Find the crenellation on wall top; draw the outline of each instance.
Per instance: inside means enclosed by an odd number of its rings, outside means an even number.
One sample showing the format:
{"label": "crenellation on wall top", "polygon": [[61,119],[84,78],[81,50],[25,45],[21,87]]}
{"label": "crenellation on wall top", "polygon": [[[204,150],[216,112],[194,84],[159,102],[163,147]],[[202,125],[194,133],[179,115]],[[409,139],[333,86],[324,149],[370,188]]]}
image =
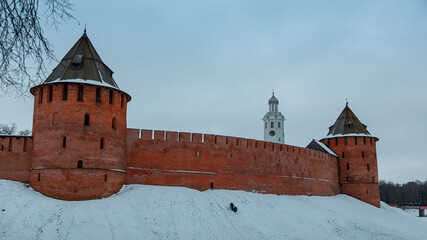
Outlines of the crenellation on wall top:
{"label": "crenellation on wall top", "polygon": [[33,149],[32,145],[33,141],[32,136],[25,136],[5,135],[0,135],[0,151],[3,152],[9,152],[16,153],[29,152]]}
{"label": "crenellation on wall top", "polygon": [[254,148],[274,152],[286,152],[298,155],[310,156],[315,158],[331,160],[336,159],[329,154],[305,148],[284,144],[269,142],[258,140],[227,136],[210,134],[195,133],[171,131],[160,130],[134,129],[128,129],[128,140],[133,139],[178,142],[183,142],[207,144],[212,144],[220,146],[233,146],[241,148]]}

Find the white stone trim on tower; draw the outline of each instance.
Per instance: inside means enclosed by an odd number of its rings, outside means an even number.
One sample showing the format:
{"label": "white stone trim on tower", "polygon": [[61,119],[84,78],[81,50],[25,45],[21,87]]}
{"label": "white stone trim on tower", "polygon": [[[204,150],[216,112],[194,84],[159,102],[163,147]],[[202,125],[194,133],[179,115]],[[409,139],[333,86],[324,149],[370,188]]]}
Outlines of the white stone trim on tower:
{"label": "white stone trim on tower", "polygon": [[263,119],[264,124],[264,141],[272,142],[277,143],[285,143],[284,126],[284,121],[286,120],[283,114],[280,112],[278,110],[279,101],[275,97],[273,92],[273,96],[270,99],[268,103],[269,105],[269,112],[266,113]]}

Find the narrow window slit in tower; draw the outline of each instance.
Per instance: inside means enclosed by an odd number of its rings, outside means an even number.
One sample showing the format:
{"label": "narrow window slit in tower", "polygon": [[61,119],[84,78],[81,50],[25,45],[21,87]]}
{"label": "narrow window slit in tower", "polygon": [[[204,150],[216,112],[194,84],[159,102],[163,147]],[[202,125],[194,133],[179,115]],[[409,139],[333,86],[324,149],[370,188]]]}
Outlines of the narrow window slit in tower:
{"label": "narrow window slit in tower", "polygon": [[345,145],[347,145],[348,141],[346,136],[344,139],[345,141]]}
{"label": "narrow window slit in tower", "polygon": [[90,124],[90,118],[89,114],[85,114],[85,119],[84,124],[87,126],[91,125]]}
{"label": "narrow window slit in tower", "polygon": [[65,101],[67,100],[68,96],[68,86],[69,85],[65,84],[63,86],[63,96],[62,100]]}
{"label": "narrow window slit in tower", "polygon": [[24,138],[23,151],[23,152],[27,152],[27,138]]}
{"label": "narrow window slit in tower", "polygon": [[107,174],[105,174],[104,177],[104,182],[107,182]]}
{"label": "narrow window slit in tower", "polygon": [[335,140],[335,144],[338,145],[338,138],[336,136]]}
{"label": "narrow window slit in tower", "polygon": [[83,168],[83,161],[81,160],[79,160],[77,164],[77,168]]}
{"label": "narrow window slit in tower", "polygon": [[4,151],[4,147],[5,146],[1,145],[1,151]]}
{"label": "narrow window slit in tower", "polygon": [[62,140],[62,148],[66,148],[66,142],[67,138],[64,136]]}
{"label": "narrow window slit in tower", "polygon": [[77,100],[80,102],[84,101],[83,100],[83,85],[79,85],[78,88],[78,96]]}
{"label": "narrow window slit in tower", "polygon": [[101,103],[101,89],[102,88],[98,87],[96,89],[96,103]]}
{"label": "narrow window slit in tower", "polygon": [[349,182],[349,177],[346,177],[346,182]]}
{"label": "narrow window slit in tower", "polygon": [[39,103],[40,105],[43,101],[43,87],[41,87],[39,93]]}
{"label": "narrow window slit in tower", "polygon": [[9,140],[9,146],[8,151],[11,152],[12,152],[12,137],[10,137]]}
{"label": "narrow window slit in tower", "polygon": [[124,108],[124,94],[121,94],[121,108]]}
{"label": "narrow window slit in tower", "polygon": [[100,140],[100,149],[104,149],[104,140],[102,137]]}
{"label": "narrow window slit in tower", "polygon": [[365,158],[365,154],[363,150],[362,153],[362,158]]}
{"label": "narrow window slit in tower", "polygon": [[109,104],[113,104],[113,90],[110,90],[109,93]]}
{"label": "narrow window slit in tower", "polygon": [[367,166],[367,170],[370,171],[370,164],[368,162]]}
{"label": "narrow window slit in tower", "polygon": [[372,177],[372,182],[375,183],[375,177]]}
{"label": "narrow window slit in tower", "polygon": [[112,122],[112,128],[115,129],[117,128],[116,123],[116,119],[117,118],[113,117]]}
{"label": "narrow window slit in tower", "polygon": [[363,140],[365,146],[366,144],[366,137],[363,137]]}
{"label": "narrow window slit in tower", "polygon": [[369,192],[370,191],[366,190],[366,194],[369,194]]}
{"label": "narrow window slit in tower", "polygon": [[357,145],[357,137],[355,137],[355,145]]}
{"label": "narrow window slit in tower", "polygon": [[52,102],[53,87],[52,85],[49,85],[49,93],[48,102]]}
{"label": "narrow window slit in tower", "polygon": [[38,181],[40,181],[41,175],[41,173],[38,173]]}
{"label": "narrow window slit in tower", "polygon": [[346,170],[350,170],[350,166],[349,163],[346,163]]}

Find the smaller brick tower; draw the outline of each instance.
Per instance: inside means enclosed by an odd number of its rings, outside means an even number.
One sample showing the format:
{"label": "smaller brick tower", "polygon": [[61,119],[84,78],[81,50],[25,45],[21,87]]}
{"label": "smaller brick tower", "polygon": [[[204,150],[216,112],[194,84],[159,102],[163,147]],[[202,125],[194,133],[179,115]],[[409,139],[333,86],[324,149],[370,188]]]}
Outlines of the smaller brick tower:
{"label": "smaller brick tower", "polygon": [[352,196],[380,208],[380,201],[378,179],[377,159],[376,154],[376,142],[378,139],[370,134],[366,125],[362,124],[349,107],[347,103],[344,109],[334,124],[329,128],[329,132],[326,138],[320,140],[335,152],[339,157],[339,179],[341,192]]}
{"label": "smaller brick tower", "polygon": [[102,61],[85,32],[43,83],[34,87],[29,91],[35,96],[33,124],[33,157],[31,161],[30,176],[30,184],[36,190],[48,196],[66,200],[81,200],[107,197],[121,189],[125,181],[126,135],[127,130],[126,121],[126,108],[131,96],[120,90],[112,77],[113,73]]}

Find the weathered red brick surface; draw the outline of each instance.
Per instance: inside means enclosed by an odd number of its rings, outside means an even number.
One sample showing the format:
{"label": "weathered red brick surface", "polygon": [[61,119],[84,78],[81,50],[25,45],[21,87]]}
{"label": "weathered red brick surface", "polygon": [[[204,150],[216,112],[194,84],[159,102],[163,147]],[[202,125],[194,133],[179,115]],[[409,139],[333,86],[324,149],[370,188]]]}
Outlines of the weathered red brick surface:
{"label": "weathered red brick surface", "polygon": [[[31,89],[35,97],[33,124],[33,133],[34,149],[31,164],[31,172],[30,183],[33,188],[49,196],[70,200],[76,200],[105,197],[114,193],[118,190],[123,182],[126,154],[126,107],[128,95],[122,92],[109,88],[83,84],[83,100],[78,102],[78,84],[67,84],[67,100],[63,100],[64,83],[58,84],[41,85]],[[96,103],[96,93],[98,87],[100,91],[100,103]],[[113,91],[113,100],[111,105],[109,100],[110,90]],[[109,175],[106,182],[103,181],[107,170]],[[53,86],[51,102],[49,86]],[[85,115],[89,116],[88,124],[85,123]],[[81,161],[81,169],[77,169],[80,161]],[[124,94],[124,103],[120,102]],[[115,174],[115,170],[123,171]],[[68,178],[63,177],[70,174]],[[101,148],[101,138],[103,142]],[[41,93],[43,88],[43,97]]]}
{"label": "weathered red brick surface", "polygon": [[378,179],[378,173],[376,151],[376,142],[378,139],[374,137],[359,137],[349,136],[347,137],[342,137],[322,139],[321,141],[330,147],[334,152],[340,156],[339,161],[340,184],[341,192],[362,200],[378,207],[380,206],[380,201]]}
{"label": "weathered red brick surface", "polygon": [[127,136],[127,165],[126,184],[145,184],[183,186],[201,190],[208,189],[213,184],[214,188],[229,189],[236,189],[269,193],[288,194],[334,195],[339,193],[337,159],[331,155],[303,148],[247,139],[221,136],[158,131],[142,130],[141,137],[138,129],[129,129]]}
{"label": "weathered red brick surface", "polygon": [[24,182],[29,182],[29,175],[30,161],[32,154],[32,137],[10,137],[0,136],[0,179],[4,179],[17,181]]}

